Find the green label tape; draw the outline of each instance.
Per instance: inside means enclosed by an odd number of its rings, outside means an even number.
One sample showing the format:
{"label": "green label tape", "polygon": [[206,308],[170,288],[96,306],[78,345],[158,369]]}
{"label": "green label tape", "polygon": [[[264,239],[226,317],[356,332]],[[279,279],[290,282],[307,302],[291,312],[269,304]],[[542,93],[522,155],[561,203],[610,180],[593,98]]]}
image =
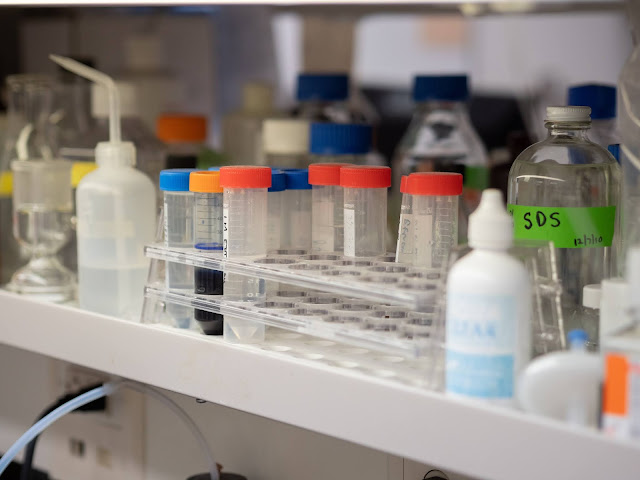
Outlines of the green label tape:
{"label": "green label tape", "polygon": [[489,187],[489,181],[490,173],[489,168],[482,166],[466,166],[464,172],[464,187],[470,189],[478,190],[481,191]]}
{"label": "green label tape", "polygon": [[509,204],[508,209],[514,220],[514,235],[516,239],[523,239],[553,241],[555,248],[576,248],[607,247],[612,245],[615,225],[616,206],[602,207],[546,207],[526,206]]}

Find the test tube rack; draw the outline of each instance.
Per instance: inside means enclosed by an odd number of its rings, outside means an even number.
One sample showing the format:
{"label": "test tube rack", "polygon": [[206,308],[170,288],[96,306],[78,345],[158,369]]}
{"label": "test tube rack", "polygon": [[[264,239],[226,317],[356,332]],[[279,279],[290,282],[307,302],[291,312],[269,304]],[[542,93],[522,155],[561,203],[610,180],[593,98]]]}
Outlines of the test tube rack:
{"label": "test tube rack", "polygon": [[265,281],[266,298],[258,302],[230,302],[220,295],[196,295],[191,291],[168,289],[158,275],[146,287],[144,321],[158,322],[162,315],[156,306],[170,303],[255,321],[274,327],[409,358],[423,358],[432,354],[438,322],[437,293],[440,287],[440,272],[396,264],[389,256],[370,258],[348,258],[335,254],[311,254],[298,250],[277,251],[262,258],[248,260],[224,259],[220,253],[203,252],[187,248],[173,248],[157,244],[146,247],[145,254],[155,261],[171,262],[260,278]]}

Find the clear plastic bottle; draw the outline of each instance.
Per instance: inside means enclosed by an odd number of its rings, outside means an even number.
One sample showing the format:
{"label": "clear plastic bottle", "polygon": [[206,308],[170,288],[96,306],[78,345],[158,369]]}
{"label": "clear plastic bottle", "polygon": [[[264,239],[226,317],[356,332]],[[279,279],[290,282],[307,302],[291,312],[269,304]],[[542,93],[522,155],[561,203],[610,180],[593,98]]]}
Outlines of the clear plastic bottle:
{"label": "clear plastic bottle", "polygon": [[110,110],[109,121],[110,142],[99,142],[96,148],[95,158],[98,168],[84,177],[77,188],[76,203],[78,222],[77,232],[79,281],[78,286],[80,306],[91,311],[123,318],[138,320],[141,310],[149,262],[144,255],[144,246],[153,241],[156,227],[156,195],[153,184],[148,177],[134,168],[136,160],[136,150],[133,143],[121,141],[119,108],[120,102],[118,91],[112,79],[104,74],[70,59],[51,55],[54,61],[71,71],[103,85],[108,94]]}
{"label": "clear plastic bottle", "polygon": [[513,216],[516,239],[554,241],[558,265],[558,273],[563,285],[562,303],[565,318],[570,318],[582,304],[581,298],[584,285],[599,283],[604,279],[616,275],[617,218],[620,199],[620,167],[607,151],[589,140],[588,133],[590,126],[589,107],[548,107],[545,125],[550,133],[546,139],[529,147],[518,156],[511,168],[508,187],[509,209]]}
{"label": "clear plastic bottle", "polygon": [[[478,206],[481,191],[488,187],[489,175],[487,154],[482,142],[472,126],[465,103],[469,95],[467,75],[449,75],[445,76],[419,75],[414,78],[413,98],[417,105],[414,115],[406,132],[395,151],[392,163],[395,185],[399,185],[401,175],[408,175],[415,172],[451,172],[464,174],[464,189],[460,204],[458,237],[461,242],[466,240],[468,215]],[[401,195],[399,191],[393,191],[390,201],[390,222],[394,227],[395,232],[401,204]]]}
{"label": "clear plastic bottle", "polygon": [[[223,258],[249,260],[265,256],[267,252],[267,216],[268,189],[271,185],[272,170],[268,167],[252,166],[236,166],[220,168],[220,182],[223,189]],[[265,298],[265,282],[261,279],[240,274],[226,273],[224,279],[224,296],[226,300],[234,302],[254,302]],[[229,341],[249,343],[260,342],[264,340],[265,331],[264,324],[236,317],[224,315],[224,338]]]}
{"label": "clear plastic bottle", "polygon": [[570,87],[568,91],[568,105],[573,106],[587,106],[591,108],[591,113],[592,125],[589,134],[590,140],[605,148],[612,144],[620,143],[616,128],[616,87],[611,85],[589,84],[575,86]]}
{"label": "clear plastic bottle", "polygon": [[356,165],[366,165],[366,154],[371,151],[372,129],[369,125],[361,124],[346,124],[312,123],[310,131],[310,163],[346,163]]}
{"label": "clear plastic bottle", "polygon": [[242,106],[239,110],[229,113],[223,118],[222,127],[222,150],[229,164],[244,165],[265,165],[262,134],[263,121],[267,118],[277,116],[273,104],[273,92],[270,86],[259,83],[248,83],[244,86]]}
{"label": "clear plastic bottle", "polygon": [[349,75],[342,73],[300,73],[297,79],[296,99],[298,103],[292,113],[294,117],[305,119],[312,122],[350,123],[365,123],[366,119],[363,114],[351,108],[349,104]]}
{"label": "clear plastic bottle", "polygon": [[[131,142],[136,146],[136,155],[135,168],[146,174],[152,181],[156,188],[157,202],[162,202],[159,187],[159,177],[160,171],[166,168],[166,149],[163,143],[159,141],[138,114],[138,90],[135,84],[117,81],[116,83],[121,101],[122,113],[121,123],[122,141]],[[97,138],[105,142],[109,137],[109,101],[106,89],[100,85],[92,85],[92,114],[95,119],[95,131],[88,134],[93,138]]]}
{"label": "clear plastic bottle", "polygon": [[263,148],[265,164],[272,167],[279,168],[306,168],[309,164],[309,122],[305,120],[293,119],[266,119],[263,125]]}

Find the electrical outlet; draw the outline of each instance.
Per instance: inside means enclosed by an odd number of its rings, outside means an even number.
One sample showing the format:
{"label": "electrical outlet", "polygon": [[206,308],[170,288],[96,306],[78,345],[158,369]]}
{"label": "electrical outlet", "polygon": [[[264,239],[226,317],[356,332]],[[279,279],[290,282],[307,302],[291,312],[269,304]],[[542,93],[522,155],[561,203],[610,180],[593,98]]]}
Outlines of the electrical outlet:
{"label": "electrical outlet", "polygon": [[[144,480],[144,396],[131,390],[123,389],[108,398],[106,412],[81,412],[66,415],[50,427],[50,434],[56,437],[56,441],[52,444],[52,463],[48,468],[53,477],[68,480],[80,479],[105,480],[120,478],[131,480]],[[112,377],[105,373],[58,361],[52,361],[52,392],[56,398],[66,393],[87,387],[93,384],[109,381]]]}

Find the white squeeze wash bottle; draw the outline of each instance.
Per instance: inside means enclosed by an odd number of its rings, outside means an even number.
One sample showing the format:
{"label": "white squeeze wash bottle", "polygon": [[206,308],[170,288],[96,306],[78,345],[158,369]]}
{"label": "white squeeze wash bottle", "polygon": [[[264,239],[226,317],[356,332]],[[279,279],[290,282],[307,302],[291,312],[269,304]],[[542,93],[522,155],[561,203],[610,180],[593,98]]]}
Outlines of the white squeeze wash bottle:
{"label": "white squeeze wash bottle", "polygon": [[469,244],[474,250],[454,264],[449,273],[447,285],[446,338],[446,392],[452,395],[489,401],[499,404],[510,405],[514,404],[515,382],[518,374],[526,365],[530,357],[531,343],[531,326],[530,322],[532,288],[527,270],[521,262],[509,255],[508,250],[513,242],[513,222],[505,207],[501,192],[495,188],[483,191],[479,207],[470,215],[468,232]]}
{"label": "white squeeze wash bottle", "polygon": [[148,262],[144,255],[144,245],[153,242],[156,220],[155,189],[151,180],[143,173],[135,169],[136,151],[133,143],[121,141],[120,118],[120,103],[118,91],[112,79],[103,73],[67,58],[51,55],[51,59],[66,69],[99,84],[108,90],[110,113],[110,141],[97,143],[95,155],[98,168],[84,177],[78,185],[76,194],[79,289],[79,302],[81,307],[96,312],[128,319],[138,320],[141,312]]}

